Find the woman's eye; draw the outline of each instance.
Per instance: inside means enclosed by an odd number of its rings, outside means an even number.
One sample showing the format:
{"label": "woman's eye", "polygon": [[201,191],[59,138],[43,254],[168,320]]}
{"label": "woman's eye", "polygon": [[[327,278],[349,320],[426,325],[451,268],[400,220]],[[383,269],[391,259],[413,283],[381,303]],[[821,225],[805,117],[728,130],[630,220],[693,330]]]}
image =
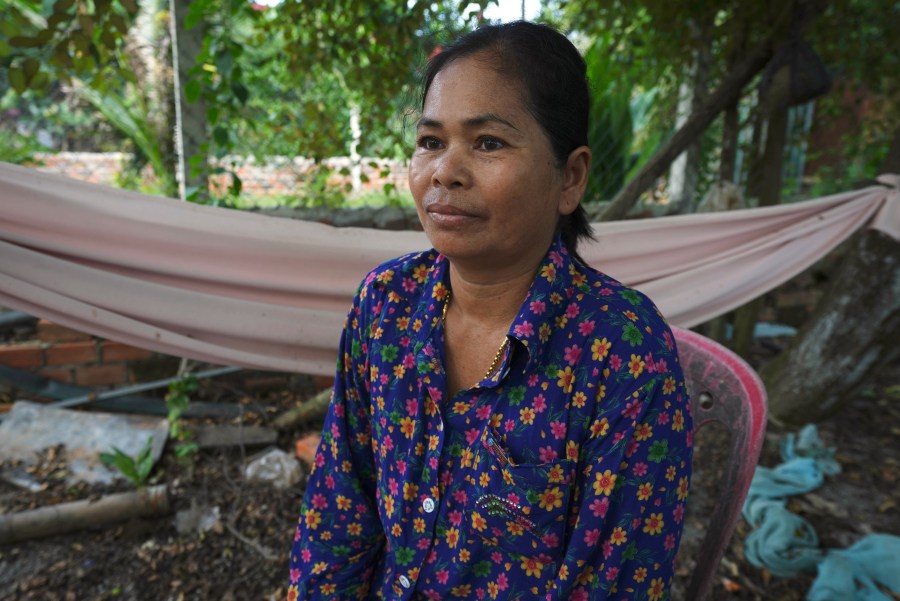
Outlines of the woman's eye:
{"label": "woman's eye", "polygon": [[420,138],[418,142],[418,146],[424,149],[429,150],[435,150],[440,148],[441,144],[439,140],[431,136],[425,136]]}
{"label": "woman's eye", "polygon": [[504,143],[496,138],[488,137],[483,137],[478,140],[478,148],[482,150],[489,151],[493,151],[502,149],[504,147]]}

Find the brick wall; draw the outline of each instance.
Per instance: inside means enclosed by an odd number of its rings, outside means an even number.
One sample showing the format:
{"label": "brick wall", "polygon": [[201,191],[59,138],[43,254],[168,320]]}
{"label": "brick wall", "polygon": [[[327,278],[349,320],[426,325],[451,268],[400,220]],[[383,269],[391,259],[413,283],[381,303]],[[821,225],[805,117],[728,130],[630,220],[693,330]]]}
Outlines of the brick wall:
{"label": "brick wall", "polygon": [[[235,157],[226,157],[213,165],[232,170],[240,177],[244,194],[256,196],[298,194],[302,189],[302,182],[315,165],[312,160],[301,158],[274,157],[264,164],[256,162],[253,158]],[[119,175],[128,164],[131,155],[123,153],[62,153],[53,154],[37,154],[35,169],[65,175],[79,180],[115,186]],[[366,158],[362,162],[362,173],[369,181],[362,183],[362,193],[381,190],[386,183],[392,183],[400,190],[407,190],[407,167],[403,162]],[[349,170],[351,165],[349,157],[335,157],[322,162],[335,171],[328,181],[339,187],[350,181],[350,176],[341,174],[341,170]],[[212,176],[211,183],[212,189],[225,190],[231,184],[231,176],[226,173]],[[140,174],[145,183],[152,183],[154,178],[152,171],[147,165]]]}
{"label": "brick wall", "polygon": [[148,361],[158,360],[160,356],[150,351],[115,342],[104,340],[51,323],[45,320],[39,320],[35,340],[7,344],[0,347],[0,364],[24,370],[62,382],[91,387],[103,387],[125,385],[141,380],[142,364]]}

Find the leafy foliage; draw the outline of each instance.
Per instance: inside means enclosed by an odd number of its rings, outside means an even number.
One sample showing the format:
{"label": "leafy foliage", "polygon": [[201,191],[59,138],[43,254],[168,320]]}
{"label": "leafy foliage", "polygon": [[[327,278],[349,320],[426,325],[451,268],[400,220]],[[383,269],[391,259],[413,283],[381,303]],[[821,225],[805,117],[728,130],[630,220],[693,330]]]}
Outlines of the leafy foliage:
{"label": "leafy foliage", "polygon": [[136,486],[139,488],[143,487],[148,478],[153,466],[152,447],[154,439],[150,436],[135,458],[114,447],[112,453],[100,453],[100,459],[106,465],[114,467]]}

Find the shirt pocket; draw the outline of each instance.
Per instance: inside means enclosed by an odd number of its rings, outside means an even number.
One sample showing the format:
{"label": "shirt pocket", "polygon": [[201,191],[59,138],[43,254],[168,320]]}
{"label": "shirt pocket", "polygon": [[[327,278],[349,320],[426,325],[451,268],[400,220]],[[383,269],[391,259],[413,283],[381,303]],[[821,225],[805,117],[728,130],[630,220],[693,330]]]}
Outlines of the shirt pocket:
{"label": "shirt pocket", "polygon": [[565,460],[542,464],[518,464],[492,426],[488,426],[481,438],[476,452],[473,494],[468,497],[467,514],[470,537],[480,539],[489,547],[495,547],[513,556],[544,565],[558,563],[562,551],[569,506],[573,462]]}

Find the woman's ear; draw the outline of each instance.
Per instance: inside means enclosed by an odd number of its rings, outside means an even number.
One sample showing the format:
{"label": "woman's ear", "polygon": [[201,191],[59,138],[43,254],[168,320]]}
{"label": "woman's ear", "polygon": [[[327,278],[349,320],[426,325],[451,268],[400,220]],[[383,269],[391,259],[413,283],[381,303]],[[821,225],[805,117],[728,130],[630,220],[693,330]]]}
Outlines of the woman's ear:
{"label": "woman's ear", "polygon": [[564,215],[571,214],[579,205],[584,194],[590,170],[592,158],[591,150],[586,146],[581,146],[571,152],[563,169],[563,184],[560,197],[559,214]]}

